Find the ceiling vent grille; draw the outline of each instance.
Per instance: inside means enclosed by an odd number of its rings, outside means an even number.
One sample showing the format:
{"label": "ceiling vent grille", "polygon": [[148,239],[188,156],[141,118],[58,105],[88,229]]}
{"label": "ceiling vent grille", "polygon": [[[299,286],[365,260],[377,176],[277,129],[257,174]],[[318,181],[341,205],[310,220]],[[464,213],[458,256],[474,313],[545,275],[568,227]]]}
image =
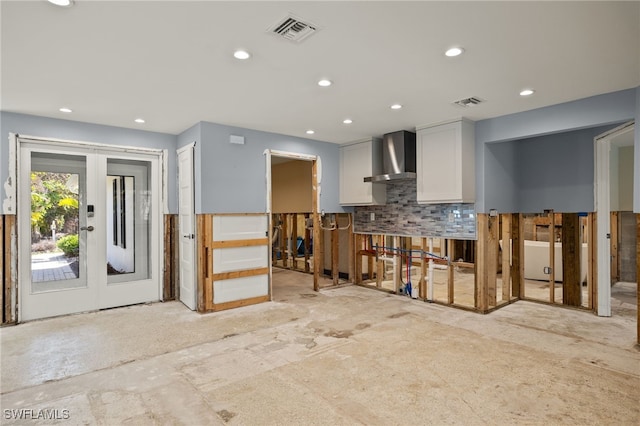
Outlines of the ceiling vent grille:
{"label": "ceiling vent grille", "polygon": [[477,97],[470,97],[468,98],[463,99],[453,102],[454,105],[457,105],[463,107],[471,107],[479,104],[485,101]]}
{"label": "ceiling vent grille", "polygon": [[319,28],[317,26],[309,22],[305,22],[293,15],[289,15],[274,25],[270,27],[267,31],[291,41],[300,42],[316,32]]}

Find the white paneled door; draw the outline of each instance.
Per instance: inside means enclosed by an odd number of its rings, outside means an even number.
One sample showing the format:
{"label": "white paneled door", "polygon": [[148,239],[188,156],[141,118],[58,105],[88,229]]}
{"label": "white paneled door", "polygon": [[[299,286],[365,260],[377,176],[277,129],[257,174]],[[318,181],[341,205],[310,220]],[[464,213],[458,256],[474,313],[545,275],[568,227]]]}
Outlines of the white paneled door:
{"label": "white paneled door", "polygon": [[195,259],[195,220],[194,205],[193,144],[182,148],[178,152],[179,196],[179,218],[180,242],[179,246],[180,258],[180,290],[179,295],[181,302],[192,310],[196,310],[196,302]]}
{"label": "white paneled door", "polygon": [[139,153],[95,145],[19,139],[19,212],[19,312],[21,321],[160,300],[161,270],[160,256],[162,245],[160,208],[161,156],[159,152]]}

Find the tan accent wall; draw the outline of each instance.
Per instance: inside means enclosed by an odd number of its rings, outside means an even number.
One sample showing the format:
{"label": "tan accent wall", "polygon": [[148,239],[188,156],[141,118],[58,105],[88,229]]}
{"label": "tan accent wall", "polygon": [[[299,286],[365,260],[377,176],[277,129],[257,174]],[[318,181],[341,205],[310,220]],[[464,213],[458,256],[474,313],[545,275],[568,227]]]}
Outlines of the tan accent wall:
{"label": "tan accent wall", "polygon": [[272,165],[272,213],[306,213],[312,211],[312,162],[308,161],[294,160],[278,164]]}

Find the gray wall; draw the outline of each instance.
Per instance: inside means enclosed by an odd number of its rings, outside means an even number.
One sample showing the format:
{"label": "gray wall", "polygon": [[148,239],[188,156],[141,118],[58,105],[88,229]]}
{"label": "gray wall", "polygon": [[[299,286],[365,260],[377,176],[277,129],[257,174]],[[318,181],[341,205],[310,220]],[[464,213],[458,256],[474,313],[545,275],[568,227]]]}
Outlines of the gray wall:
{"label": "gray wall", "polygon": [[[320,208],[328,212],[345,212],[339,204],[339,145],[325,142],[210,123],[201,122],[201,142],[196,152],[200,165],[196,161],[196,189],[200,185],[201,200],[196,206],[196,213],[231,213],[262,212],[266,211],[266,163],[264,151],[270,149],[302,154],[317,155],[321,157],[321,191]],[[230,135],[245,136],[245,145],[237,145],[229,143]]]}
{"label": "gray wall", "polygon": [[[495,194],[490,194],[488,200],[485,192],[489,186],[488,182],[494,182],[498,179],[493,176],[494,171],[486,164],[487,158],[488,144],[496,142],[503,142],[607,125],[611,125],[631,120],[639,116],[640,101],[639,97],[640,87],[601,95],[520,113],[512,114],[476,122],[475,132],[476,138],[476,211],[487,213],[491,207],[487,205],[485,201],[492,201],[491,197],[495,198]],[[640,201],[637,196],[634,201],[636,209],[640,210]],[[636,148],[636,164],[640,164],[640,156]],[[636,131],[636,147],[639,148],[640,142]],[[636,174],[635,178],[638,183],[640,179]],[[493,163],[489,158],[489,166]]]}
{"label": "gray wall", "polygon": [[141,147],[168,150],[168,207],[170,213],[177,213],[176,180],[170,177],[176,176],[176,161],[175,156],[176,136],[167,134],[87,123],[6,112],[0,112],[0,182],[2,186],[0,193],[5,199],[4,182],[8,179],[9,151],[8,137],[10,132],[30,136],[117,145]]}
{"label": "gray wall", "polygon": [[487,171],[485,179],[485,183],[486,187],[484,203],[487,207],[487,210],[494,209],[506,213],[519,212],[517,204],[519,185],[518,167],[517,144],[509,142],[504,143],[496,143],[488,145],[485,154],[485,167]]}

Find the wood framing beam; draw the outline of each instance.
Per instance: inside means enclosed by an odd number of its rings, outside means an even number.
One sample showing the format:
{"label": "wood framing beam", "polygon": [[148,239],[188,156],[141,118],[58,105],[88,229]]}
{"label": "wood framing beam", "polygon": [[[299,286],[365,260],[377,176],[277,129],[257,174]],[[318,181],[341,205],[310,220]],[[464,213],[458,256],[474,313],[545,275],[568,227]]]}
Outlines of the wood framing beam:
{"label": "wood framing beam", "polygon": [[240,247],[257,246],[268,245],[269,243],[268,238],[260,238],[256,239],[238,240],[216,241],[212,241],[209,246],[213,249],[224,248],[233,248]]}
{"label": "wood framing beam", "polygon": [[304,218],[305,216],[305,223],[304,246],[304,257],[305,265],[304,269],[306,273],[310,272],[310,266],[309,264],[311,248],[311,230],[307,226],[306,221],[309,217],[309,213],[305,213]]}
{"label": "wood framing beam", "polygon": [[610,268],[611,274],[611,282],[615,282],[619,281],[620,274],[620,270],[619,245],[619,213],[616,211],[612,211],[610,214],[610,248],[611,264]]}
{"label": "wood framing beam", "polygon": [[487,233],[486,255],[485,256],[487,267],[486,265],[487,283],[487,300],[486,305],[489,307],[494,307],[497,303],[497,270],[498,266],[499,236],[499,217],[497,216],[489,216],[487,226],[488,226]]}
{"label": "wood framing beam", "polygon": [[292,269],[297,270],[297,264],[296,260],[297,256],[298,220],[298,216],[297,213],[292,213],[292,226],[291,249],[291,254],[290,252],[291,257]]}
{"label": "wood framing beam", "polygon": [[176,296],[177,284],[176,274],[178,269],[176,264],[177,260],[177,255],[178,249],[177,245],[179,240],[176,239],[177,219],[177,215],[166,214],[164,217],[164,257],[163,280],[163,301],[175,300]]}
{"label": "wood framing beam", "polygon": [[[358,245],[356,242],[356,236],[353,232],[353,226],[349,226],[347,231],[348,235],[348,281],[352,283],[356,282],[356,270],[355,261],[357,256],[356,253],[358,249]],[[350,224],[354,223],[351,217],[349,217],[352,213],[347,213],[347,218]]]}
{"label": "wood framing beam", "polygon": [[420,262],[420,273],[419,292],[419,296],[422,300],[427,298],[427,263],[425,253],[427,250],[427,238],[421,238],[421,250],[422,250]]}
{"label": "wood framing beam", "polygon": [[338,285],[339,281],[339,238],[338,219],[336,215],[336,228],[330,231],[331,253],[331,268],[333,285]]}
{"label": "wood framing beam", "polygon": [[[447,304],[454,304],[454,264],[449,260],[447,270],[448,274],[447,297]],[[447,253],[453,253],[453,246],[454,248],[453,240],[449,239],[447,240],[441,239],[440,244],[440,256],[443,256],[445,241],[447,245]]]}
{"label": "wood framing beam", "polygon": [[512,256],[511,268],[512,286],[512,297],[517,298],[525,298],[524,262],[524,243],[523,220],[522,215],[518,213],[514,213],[511,218]]}
{"label": "wood framing beam", "polygon": [[288,257],[289,255],[288,250],[289,244],[288,221],[288,214],[281,214],[282,220],[281,224],[282,236],[280,244],[281,250],[281,258],[283,263],[283,267],[286,268],[288,267]]}
{"label": "wood framing beam", "polygon": [[250,305],[257,304],[269,301],[269,296],[258,296],[258,297],[228,302],[223,303],[219,303],[212,306],[212,310],[218,312],[216,311],[221,311]]}
{"label": "wood framing beam", "polygon": [[197,251],[197,286],[198,290],[197,301],[197,310],[202,313],[211,310],[213,306],[213,293],[212,272],[213,268],[212,259],[212,249],[211,249],[213,230],[213,222],[212,215],[208,214],[200,214],[196,215],[197,235],[196,247]]}
{"label": "wood framing beam", "polygon": [[549,231],[548,235],[549,241],[549,250],[548,248],[549,261],[548,259],[550,271],[548,280],[549,282],[549,300],[551,304],[555,303],[555,267],[556,269],[555,260],[555,214],[553,210],[549,210],[548,213]]}
{"label": "wood framing beam", "polygon": [[475,307],[482,312],[486,311],[488,307],[487,303],[488,281],[487,270],[490,266],[486,260],[487,250],[487,242],[489,230],[489,215],[482,213],[477,215],[477,244],[475,268]]}
{"label": "wood framing beam", "polygon": [[580,237],[580,223],[578,213],[562,213],[562,220],[563,227],[562,234],[562,253],[563,275],[563,304],[571,306],[581,306],[581,271],[580,254],[581,250]]}
{"label": "wood framing beam", "polygon": [[596,221],[595,222],[596,213],[588,213],[587,222],[587,251],[588,255],[587,264],[587,295],[588,299],[587,306],[590,309],[594,310],[597,299],[595,292],[597,288],[596,282],[597,278],[597,254]]}
{"label": "wood framing beam", "polygon": [[314,291],[319,291],[319,279],[322,260],[322,245],[320,241],[320,224],[318,208],[318,167],[317,160],[312,161],[312,204],[313,226],[313,247],[314,257],[313,266],[314,264],[313,272],[314,276],[313,281],[313,287]]}
{"label": "wood framing beam", "polygon": [[363,267],[361,250],[363,250],[363,246],[364,236],[360,234],[354,234],[355,240],[355,254],[356,254],[354,263],[355,263],[355,284],[361,284],[363,280],[362,273],[362,267]]}
{"label": "wood framing beam", "polygon": [[212,281],[226,280],[229,279],[241,278],[260,275],[266,275],[269,271],[268,267],[260,268],[244,270],[218,273],[212,275]]}
{"label": "wood framing beam", "polygon": [[[374,274],[374,258],[373,256],[369,256],[367,260],[367,272],[368,280],[373,280]],[[371,243],[371,246],[373,246],[373,236],[365,236],[365,238],[370,239]],[[371,250],[374,250],[373,247],[370,247]],[[375,259],[377,263],[377,255]],[[376,241],[377,243],[377,238]]]}
{"label": "wood framing beam", "polygon": [[[636,214],[636,283],[640,282],[640,214]],[[636,290],[637,296],[637,343],[640,344],[640,291]]]}
{"label": "wood framing beam", "polygon": [[511,214],[501,214],[502,226],[502,301],[507,303],[510,299],[511,289],[511,219]]}

